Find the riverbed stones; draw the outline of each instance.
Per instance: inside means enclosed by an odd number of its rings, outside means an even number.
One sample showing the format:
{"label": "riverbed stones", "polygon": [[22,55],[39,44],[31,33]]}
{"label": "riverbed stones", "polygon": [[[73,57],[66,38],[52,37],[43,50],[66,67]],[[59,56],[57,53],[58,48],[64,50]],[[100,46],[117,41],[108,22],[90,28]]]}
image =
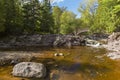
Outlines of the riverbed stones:
{"label": "riverbed stones", "polygon": [[22,62],[20,63],[15,65],[12,72],[13,76],[23,77],[32,78],[41,78],[46,76],[46,68],[42,63],[28,62]]}
{"label": "riverbed stones", "polygon": [[54,54],[55,58],[57,56],[64,56],[64,54],[62,53],[56,53]]}

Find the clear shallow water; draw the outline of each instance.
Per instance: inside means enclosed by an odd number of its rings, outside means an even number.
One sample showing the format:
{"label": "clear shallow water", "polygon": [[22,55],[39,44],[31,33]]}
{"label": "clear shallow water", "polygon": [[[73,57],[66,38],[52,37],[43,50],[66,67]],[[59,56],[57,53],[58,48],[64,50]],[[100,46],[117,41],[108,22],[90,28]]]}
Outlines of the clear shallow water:
{"label": "clear shallow water", "polygon": [[[104,49],[99,49],[87,47],[75,47],[70,49],[66,48],[45,48],[41,49],[39,48],[35,48],[29,51],[26,52],[30,53],[29,52],[35,53],[40,56],[37,57],[39,58],[32,60],[35,62],[40,62],[44,63],[47,67],[49,71],[50,74],[48,74],[47,78],[41,80],[74,80],[120,80],[120,61],[113,61],[108,58],[105,56],[106,52]],[[13,66],[2,66],[4,67],[0,67],[0,80],[8,80],[6,79],[13,80],[23,80],[21,79],[28,80],[39,80],[41,79],[30,79],[14,77],[11,75],[12,69]],[[63,56],[54,56],[55,53],[62,53],[65,55]],[[19,52],[20,50],[19,51],[15,51],[15,52]]]}

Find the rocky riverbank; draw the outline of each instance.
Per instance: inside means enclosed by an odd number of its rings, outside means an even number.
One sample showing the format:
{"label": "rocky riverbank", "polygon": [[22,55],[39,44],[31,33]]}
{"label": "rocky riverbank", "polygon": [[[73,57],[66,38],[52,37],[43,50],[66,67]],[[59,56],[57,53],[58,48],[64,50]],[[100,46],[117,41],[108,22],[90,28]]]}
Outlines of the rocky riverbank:
{"label": "rocky riverbank", "polygon": [[[102,46],[101,45],[101,44],[95,40],[105,39],[104,38],[106,39],[107,37],[107,35],[100,35],[96,34],[83,37],[70,35],[59,35],[55,34],[43,35],[35,34],[37,35],[25,35],[17,36],[13,36],[6,38],[0,39],[0,48],[1,50],[6,49],[4,50],[8,49],[12,49],[16,51],[16,49],[21,50],[21,49],[26,51],[28,48],[28,52],[30,50],[34,50],[34,47],[36,51],[37,49],[37,47],[47,47],[45,48],[53,46],[57,47],[60,46],[58,47],[63,47],[80,46],[88,46],[97,48]],[[16,52],[18,53],[10,52],[0,52],[0,65],[11,64],[18,63],[24,61],[31,61],[34,56],[35,58],[34,54],[35,55],[37,54],[29,53],[29,55],[27,51],[26,53],[24,52]],[[27,58],[25,57],[28,56]]]}
{"label": "rocky riverbank", "polygon": [[105,45],[105,48],[109,50],[108,54],[106,55],[112,59],[120,59],[120,32],[116,32],[118,33],[114,33],[109,36],[107,41],[107,45]]}
{"label": "rocky riverbank", "polygon": [[4,39],[0,39],[0,48],[10,48],[25,47],[41,47],[56,46],[69,46],[67,47],[71,46],[75,46],[84,45],[85,43],[85,41],[83,37],[68,35],[59,35],[55,34],[45,35],[41,35],[37,34],[35,35],[24,35],[11,37]]}
{"label": "rocky riverbank", "polygon": [[[21,50],[21,49],[23,50],[16,53],[14,52],[0,52],[0,65],[13,64],[25,61],[31,61],[36,54],[25,52],[21,52],[24,50],[27,51],[27,48],[29,52],[29,50],[34,50],[34,47],[36,51],[37,50],[37,46],[38,47],[47,47],[45,48],[53,46],[57,47],[55,46],[64,47],[79,46],[83,45],[82,46],[84,45],[92,47],[97,47],[100,45],[95,41],[97,40],[91,40],[91,38],[98,39],[98,36],[96,35],[83,37],[70,35],[59,35],[55,34],[45,35],[41,35],[38,34],[34,35],[25,35],[17,36],[13,36],[6,38],[0,39],[0,48],[1,50],[6,49],[4,50],[8,49],[8,50],[12,49],[16,51],[18,50],[16,49]],[[27,59],[26,57],[27,55]],[[41,48],[38,48],[39,49]]]}

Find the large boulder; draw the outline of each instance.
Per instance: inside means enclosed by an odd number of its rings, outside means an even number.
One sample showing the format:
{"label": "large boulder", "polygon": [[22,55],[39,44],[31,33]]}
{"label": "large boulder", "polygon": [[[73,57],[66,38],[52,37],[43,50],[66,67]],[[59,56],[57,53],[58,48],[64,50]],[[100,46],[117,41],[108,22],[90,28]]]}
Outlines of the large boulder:
{"label": "large boulder", "polygon": [[30,62],[22,62],[20,63],[15,65],[13,69],[12,74],[15,76],[21,77],[34,78],[41,78],[46,76],[46,69],[44,65],[40,63]]}
{"label": "large boulder", "polygon": [[56,39],[53,44],[55,46],[68,46],[66,47],[76,46],[85,45],[85,41],[84,38],[78,36],[66,35],[59,35]]}

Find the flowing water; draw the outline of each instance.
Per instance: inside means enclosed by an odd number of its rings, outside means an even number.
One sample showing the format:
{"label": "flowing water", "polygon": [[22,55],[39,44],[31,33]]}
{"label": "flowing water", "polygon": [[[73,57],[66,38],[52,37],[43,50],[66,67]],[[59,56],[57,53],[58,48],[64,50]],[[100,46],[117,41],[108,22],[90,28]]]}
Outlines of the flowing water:
{"label": "flowing water", "polygon": [[[74,47],[70,49],[66,48],[45,48],[41,49],[37,48],[30,51],[27,53],[32,52],[38,54],[36,55],[40,54],[37,59],[32,60],[35,62],[41,62],[45,64],[48,70],[48,74],[49,73],[46,78],[42,79],[31,79],[15,77],[11,75],[12,70],[13,66],[4,66],[0,67],[0,80],[34,80],[120,80],[120,62],[119,60],[115,61],[109,59],[105,54],[106,54],[106,50],[102,49],[98,49],[89,47]],[[65,56],[54,56],[55,53],[61,53]],[[18,52],[20,51],[16,51],[14,52]]]}

